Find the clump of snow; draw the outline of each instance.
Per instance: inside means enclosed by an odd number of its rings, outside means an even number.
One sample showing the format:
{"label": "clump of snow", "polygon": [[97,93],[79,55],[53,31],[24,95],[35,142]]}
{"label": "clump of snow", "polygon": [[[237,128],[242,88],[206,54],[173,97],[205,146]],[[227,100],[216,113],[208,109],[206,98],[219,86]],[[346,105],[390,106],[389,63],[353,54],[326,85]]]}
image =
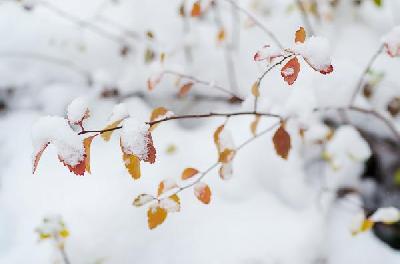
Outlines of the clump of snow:
{"label": "clump of snow", "polygon": [[122,103],[115,105],[112,111],[111,117],[110,117],[109,121],[112,123],[117,121],[122,120],[128,117],[129,117],[129,113],[126,104]]}
{"label": "clump of snow", "polygon": [[160,207],[164,209],[168,212],[178,212],[180,210],[180,206],[177,202],[170,198],[165,198],[160,201]]}
{"label": "clump of snow", "polygon": [[231,150],[235,149],[235,145],[233,139],[231,131],[225,128],[220,132],[219,137],[219,147],[221,152],[222,152],[226,149],[230,149]]}
{"label": "clump of snow", "polygon": [[275,46],[271,45],[265,45],[264,47],[256,52],[253,59],[255,60],[253,61],[258,61],[267,60],[270,64],[273,60],[273,59],[284,55],[281,49]]}
{"label": "clump of snow", "polygon": [[392,207],[389,207],[385,208],[380,208],[376,211],[374,213],[370,218],[372,221],[376,222],[391,223],[395,223],[399,221],[400,221],[400,210],[396,208]]}
{"label": "clump of snow", "polygon": [[391,57],[395,57],[400,56],[400,26],[396,26],[388,33],[382,37],[382,41],[385,47],[386,51]]}
{"label": "clump of snow", "polygon": [[122,129],[121,134],[121,144],[125,153],[130,154],[136,155],[139,159],[144,160],[148,157],[148,148],[147,148],[149,141],[149,125],[138,121],[136,118],[131,117],[124,120]]}
{"label": "clump of snow", "polygon": [[33,125],[32,132],[32,140],[35,154],[36,153],[41,150],[46,145],[49,143],[54,144],[56,147],[58,155],[63,162],[69,165],[74,166],[84,159],[84,148],[82,140],[71,128],[65,118],[53,116],[47,116],[41,118]]}
{"label": "clump of snow", "polygon": [[76,124],[81,123],[83,119],[88,117],[89,113],[89,109],[88,102],[85,98],[81,97],[79,97],[75,99],[68,105],[67,111],[67,115],[68,119],[72,124]]}
{"label": "clump of snow", "polygon": [[312,36],[303,43],[296,43],[294,50],[301,55],[302,55],[305,60],[309,63],[311,67],[318,71],[324,71],[328,69],[331,65],[331,48],[329,42],[326,38],[322,37],[318,37]]}
{"label": "clump of snow", "polygon": [[36,228],[36,232],[46,235],[52,235],[58,233],[64,229],[65,229],[65,226],[60,215],[49,215],[45,217],[44,216],[42,223]]}

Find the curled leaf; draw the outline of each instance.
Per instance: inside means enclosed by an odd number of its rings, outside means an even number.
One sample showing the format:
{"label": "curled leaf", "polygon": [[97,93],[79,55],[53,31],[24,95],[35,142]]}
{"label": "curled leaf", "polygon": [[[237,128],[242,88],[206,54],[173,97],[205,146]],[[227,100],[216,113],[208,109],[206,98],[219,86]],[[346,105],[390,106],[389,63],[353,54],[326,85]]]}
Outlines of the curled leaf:
{"label": "curled leaf", "polygon": [[273,143],[277,154],[284,159],[287,159],[291,146],[291,141],[290,136],[286,130],[285,129],[283,124],[282,124],[275,133],[273,137]]}
{"label": "curled leaf", "polygon": [[149,208],[147,213],[148,219],[148,227],[151,229],[153,229],[164,222],[167,216],[167,211],[159,206],[154,206]]}
{"label": "curled leaf", "polygon": [[288,84],[291,85],[296,81],[298,74],[300,70],[300,65],[298,61],[297,57],[294,57],[286,63],[286,64],[281,70],[281,75]]}
{"label": "curled leaf", "polygon": [[33,166],[33,170],[32,173],[35,173],[36,170],[41,157],[44,151],[47,147],[50,144],[48,143],[44,145],[43,144],[42,148],[39,149],[34,156]]}
{"label": "curled leaf", "polygon": [[197,169],[193,168],[186,168],[182,173],[181,178],[182,180],[186,180],[191,178],[195,175],[199,173],[199,171]]}

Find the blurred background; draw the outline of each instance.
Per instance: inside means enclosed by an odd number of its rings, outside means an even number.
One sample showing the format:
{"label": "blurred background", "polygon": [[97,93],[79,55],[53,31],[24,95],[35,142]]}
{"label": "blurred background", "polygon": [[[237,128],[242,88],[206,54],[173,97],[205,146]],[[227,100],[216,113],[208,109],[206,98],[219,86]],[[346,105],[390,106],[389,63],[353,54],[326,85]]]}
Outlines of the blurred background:
{"label": "blurred background", "polygon": [[[292,153],[287,161],[279,158],[274,152],[270,134],[247,146],[235,158],[233,179],[223,182],[214,170],[205,179],[212,188],[212,201],[208,207],[198,202],[190,191],[181,195],[181,212],[169,216],[163,226],[148,231],[146,209],[132,207],[133,198],[140,193],[155,193],[158,183],[164,178],[178,178],[185,167],[194,167],[205,171],[217,158],[212,134],[225,119],[201,119],[169,122],[161,125],[152,134],[158,154],[156,164],[142,166],[142,179],[132,181],[122,162],[118,137],[114,136],[109,143],[96,139],[91,146],[92,174],[77,178],[58,162],[55,149],[49,147],[42,157],[37,173],[32,175],[31,126],[41,116],[56,115],[65,117],[68,104],[76,97],[85,97],[90,103],[91,116],[87,123],[86,129],[100,129],[105,127],[114,105],[125,102],[131,115],[146,121],[154,107],[163,106],[178,114],[238,111],[251,108],[251,86],[266,68],[266,62],[254,62],[253,54],[266,44],[273,44],[271,37],[255,25],[253,20],[234,5],[251,13],[287,47],[293,46],[294,32],[303,25],[308,34],[326,37],[331,44],[334,73],[324,76],[305,66],[294,86],[288,89],[278,70],[267,76],[261,88],[260,109],[309,113],[314,108],[346,106],[365,67],[380,45],[382,36],[400,23],[400,0],[304,0],[300,9],[298,0],[231,0],[201,1],[204,13],[199,17],[190,17],[194,0],[45,0],[0,0],[0,32],[4,32],[0,44],[0,263],[65,263],[65,259],[52,241],[40,239],[35,230],[49,214],[60,216],[70,232],[64,247],[70,263],[258,263],[294,264],[400,263],[400,225],[376,225],[372,231],[352,236],[351,227],[355,215],[361,211],[369,213],[379,207],[400,205],[400,144],[381,121],[368,115],[349,113],[346,120],[329,111],[313,116],[301,116],[313,127],[307,137],[292,136]],[[357,105],[378,111],[400,131],[400,83],[398,78],[399,60],[382,54],[377,59],[363,81],[362,92],[356,99]],[[205,80],[207,85],[196,84],[186,96],[179,96],[179,75],[165,75],[153,91],[148,91],[148,80],[167,70]],[[249,126],[253,117],[237,117],[228,122],[237,146],[251,136]],[[244,98],[244,103],[214,89],[215,84],[224,87]],[[340,167],[334,166],[323,157],[325,152],[338,154]],[[332,141],[316,143],[330,131],[335,131]],[[287,126],[291,135],[297,135],[294,126]],[[348,151],[361,157],[343,157]],[[267,120],[259,129],[268,127],[272,122]]]}

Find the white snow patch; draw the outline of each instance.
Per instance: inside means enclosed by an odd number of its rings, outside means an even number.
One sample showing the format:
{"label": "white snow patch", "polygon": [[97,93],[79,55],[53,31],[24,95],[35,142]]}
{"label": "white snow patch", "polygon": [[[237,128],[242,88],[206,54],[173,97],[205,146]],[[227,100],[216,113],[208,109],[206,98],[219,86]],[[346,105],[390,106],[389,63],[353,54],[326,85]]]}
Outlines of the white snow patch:
{"label": "white snow patch", "polygon": [[79,97],[75,99],[68,105],[67,111],[67,115],[68,119],[72,124],[76,124],[81,122],[88,115],[89,111],[88,101],[84,98],[83,97]]}
{"label": "white snow patch", "polygon": [[132,117],[124,120],[122,129],[121,134],[121,142],[124,152],[128,154],[132,154],[136,155],[139,159],[143,160],[147,158],[148,154],[147,143],[148,145],[148,133],[149,125],[140,122],[136,119]]}

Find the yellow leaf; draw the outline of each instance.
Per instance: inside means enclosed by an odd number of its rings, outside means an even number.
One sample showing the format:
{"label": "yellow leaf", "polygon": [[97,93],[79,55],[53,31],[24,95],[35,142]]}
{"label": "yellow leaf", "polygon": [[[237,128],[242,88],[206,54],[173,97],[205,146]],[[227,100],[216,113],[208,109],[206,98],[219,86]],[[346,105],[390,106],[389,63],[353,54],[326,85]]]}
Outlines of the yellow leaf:
{"label": "yellow leaf", "polygon": [[90,153],[91,145],[92,141],[95,136],[90,136],[92,137],[85,138],[83,142],[84,146],[85,154],[86,154],[85,165],[85,170],[89,173],[91,173],[90,162]]}
{"label": "yellow leaf", "polygon": [[306,33],[304,28],[302,27],[301,27],[296,31],[295,36],[295,43],[304,43],[306,38]]}
{"label": "yellow leaf", "polygon": [[211,191],[208,185],[202,182],[198,182],[194,187],[194,193],[195,195],[198,199],[199,200],[205,204],[209,204],[210,203],[211,195]]}
{"label": "yellow leaf", "polygon": [[222,163],[226,163],[230,162],[233,158],[235,153],[235,150],[229,149],[224,149],[223,151],[219,153],[219,159],[218,161]]}
{"label": "yellow leaf", "polygon": [[252,87],[251,91],[253,96],[255,97],[259,97],[260,95],[259,87],[259,83],[257,82],[255,82]]}
{"label": "yellow leaf", "polygon": [[[119,126],[122,121],[123,120],[118,120],[114,122],[105,127],[103,130],[113,129]],[[114,130],[110,131],[108,131],[101,134],[101,136],[105,141],[109,141]]]}
{"label": "yellow leaf", "polygon": [[148,219],[148,227],[151,229],[153,229],[164,222],[167,216],[167,211],[164,209],[158,206],[154,207],[151,207],[149,208],[147,213]]}
{"label": "yellow leaf", "polygon": [[225,34],[226,36],[224,28],[221,28],[218,33],[217,36],[218,43],[219,42],[223,42],[225,39]]}
{"label": "yellow leaf", "polygon": [[123,158],[124,164],[132,178],[135,179],[135,180],[140,178],[141,174],[140,169],[140,159],[135,155],[123,153]]}
{"label": "yellow leaf", "polygon": [[254,121],[253,120],[250,126],[251,134],[252,132],[253,136],[255,136],[257,132],[257,128],[261,117],[258,115],[256,115]]}
{"label": "yellow leaf", "polygon": [[213,138],[214,136],[214,142],[217,147],[217,148],[219,152],[220,147],[219,140],[219,136],[223,129],[224,129],[224,125],[219,126],[215,131],[214,134]]}
{"label": "yellow leaf", "polygon": [[[167,109],[163,107],[158,107],[153,110],[150,117],[150,122],[152,122],[160,119],[168,113],[168,109]],[[155,124],[151,126],[149,130],[152,131],[155,129],[158,124]]]}
{"label": "yellow leaf", "polygon": [[193,168],[186,168],[183,172],[181,176],[182,181],[183,180],[186,180],[190,178],[199,173],[199,171],[197,169]]}
{"label": "yellow leaf", "polygon": [[69,231],[68,230],[64,228],[65,229],[60,230],[59,232],[59,236],[63,238],[67,238],[69,235]]}
{"label": "yellow leaf", "polygon": [[177,150],[177,148],[175,144],[169,144],[166,149],[166,153],[170,155],[174,154]]}
{"label": "yellow leaf", "polygon": [[47,233],[40,233],[39,236],[40,239],[43,240],[50,238],[51,238],[51,235]]}

